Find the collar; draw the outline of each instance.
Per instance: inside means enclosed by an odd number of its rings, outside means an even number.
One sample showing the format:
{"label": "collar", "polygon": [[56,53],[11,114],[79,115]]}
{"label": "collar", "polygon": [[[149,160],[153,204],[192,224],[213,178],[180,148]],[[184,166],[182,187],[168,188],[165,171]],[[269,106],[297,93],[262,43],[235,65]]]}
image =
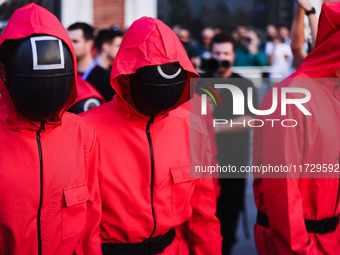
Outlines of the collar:
{"label": "collar", "polygon": [[[143,124],[144,125],[149,121],[151,117],[143,115],[140,113],[118,95],[115,95],[112,101],[113,105],[115,109],[119,114],[119,115],[128,120]],[[170,114],[168,113],[161,115],[154,118],[153,123],[153,124],[157,124],[158,123],[164,119]]]}
{"label": "collar", "polygon": [[85,80],[86,80],[94,68],[96,67],[97,63],[94,59],[87,68],[82,75],[82,79]]}
{"label": "collar", "polygon": [[[11,130],[17,132],[30,134],[39,130],[41,126],[41,123],[36,121],[31,120],[23,115],[17,110],[8,93],[6,89],[2,89],[2,93],[0,96],[0,122],[5,126]],[[45,121],[45,133],[52,131],[56,127],[60,126],[62,123],[61,119],[57,118],[59,119],[55,121]],[[4,84],[1,84],[0,85],[4,88]]]}

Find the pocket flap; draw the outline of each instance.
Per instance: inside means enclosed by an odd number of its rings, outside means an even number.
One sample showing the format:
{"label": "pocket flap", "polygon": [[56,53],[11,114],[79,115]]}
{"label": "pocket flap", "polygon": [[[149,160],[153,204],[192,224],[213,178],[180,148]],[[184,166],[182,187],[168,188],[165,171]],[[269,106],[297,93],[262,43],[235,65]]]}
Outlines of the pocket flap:
{"label": "pocket flap", "polygon": [[190,177],[190,167],[183,167],[179,168],[170,168],[170,171],[172,179],[173,184],[185,182],[191,181],[192,179]]}
{"label": "pocket flap", "polygon": [[87,202],[89,198],[89,193],[88,188],[86,184],[80,184],[82,185],[78,185],[70,187],[64,188],[64,190],[63,191],[67,207],[71,207],[70,206],[82,203]]}

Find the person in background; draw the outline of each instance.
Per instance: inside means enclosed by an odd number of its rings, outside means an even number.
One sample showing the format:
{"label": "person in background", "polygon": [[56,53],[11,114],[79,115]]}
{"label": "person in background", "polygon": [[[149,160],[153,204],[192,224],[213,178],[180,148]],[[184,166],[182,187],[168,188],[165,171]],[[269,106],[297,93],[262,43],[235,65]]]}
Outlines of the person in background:
{"label": "person in background", "polygon": [[191,37],[190,32],[189,30],[185,28],[181,28],[178,36],[190,60],[192,58],[193,54],[193,48],[191,42]]}
{"label": "person in background", "polygon": [[65,112],[66,108],[74,102],[77,94],[76,87],[76,59],[72,43],[65,29],[56,17],[45,9],[32,3],[16,10],[9,20],[0,38],[0,152],[0,254],[30,254],[34,255],[49,254],[85,254],[92,255],[101,254],[100,226],[101,216],[101,199],[98,180],[98,146],[95,132],[78,116]]}
{"label": "person in background", "polygon": [[78,75],[77,78],[77,97],[74,103],[69,106],[67,110],[68,111],[77,114],[79,114],[86,111],[105,103],[105,100],[101,94],[90,84],[82,79],[80,75]]}
{"label": "person in background", "polygon": [[235,52],[241,45],[245,45],[245,40],[247,36],[248,29],[246,26],[242,25],[237,25],[237,26],[230,29],[229,32],[232,36],[235,42]]}
{"label": "person in background", "polygon": [[273,25],[271,24],[266,27],[266,39],[263,46],[264,51],[267,57],[267,58],[272,54],[274,46],[274,38],[275,40],[278,36],[278,33],[277,28]]}
{"label": "person in background", "polygon": [[95,44],[98,51],[98,54],[95,60],[97,64],[98,65],[109,72],[110,74],[112,65],[117,53],[123,37],[123,33],[119,31],[114,31],[110,29],[106,29],[104,30],[100,30],[97,35],[95,39]]}
{"label": "person in background", "polygon": [[180,32],[182,30],[182,26],[177,24],[178,25],[174,25],[172,28],[173,31],[179,38]]}
{"label": "person in background", "polygon": [[200,53],[201,58],[206,59],[210,58],[210,45],[215,34],[214,30],[212,28],[208,27],[207,27],[203,29],[202,34],[203,49],[205,49]]}
{"label": "person in background", "polygon": [[[236,234],[238,218],[244,211],[245,175],[240,175],[234,176],[229,174],[221,173],[219,179],[221,187],[220,197],[218,201],[217,214],[221,223],[221,233],[223,237],[223,246],[222,250],[224,255],[232,254],[232,249],[237,240]],[[216,158],[221,166],[235,166],[238,170],[242,166],[249,166],[250,132],[250,127],[241,125],[227,126],[229,125],[216,125],[215,130],[216,134],[217,156]],[[223,33],[215,35],[211,44],[211,62],[210,67],[204,77],[229,79],[224,82],[237,86],[246,96],[248,88],[252,88],[254,93],[254,105],[257,105],[257,99],[252,82],[231,71],[235,57],[235,43],[231,35]],[[252,119],[253,115],[245,102],[245,114],[240,116],[233,115],[233,97],[230,91],[225,89],[216,89],[222,101],[223,107],[216,107],[213,112],[214,119],[226,119],[230,122],[231,120],[238,123]]]}
{"label": "person in background", "polygon": [[247,34],[248,30],[247,27],[243,25],[238,25],[236,28],[236,30],[239,36],[239,39],[238,44],[240,45],[245,43],[245,41],[243,41],[247,38]]}
{"label": "person in background", "polygon": [[276,37],[273,42],[272,44],[271,53],[268,48],[266,54],[268,54],[267,57],[267,61],[269,65],[273,68],[271,75],[270,73],[270,78],[285,78],[292,74],[294,70],[293,69],[293,56],[290,45],[289,44],[284,42],[284,39],[280,37]]}
{"label": "person in background", "polygon": [[100,147],[99,172],[103,203],[103,212],[101,232],[103,254],[114,254],[118,255],[135,254],[202,255],[200,254],[221,255],[221,245],[220,224],[215,214],[216,208],[215,190],[211,178],[190,178],[190,165],[198,162],[211,165],[212,159],[209,137],[200,119],[191,122],[190,113],[180,106],[190,98],[190,79],[198,76],[187,55],[180,41],[173,31],[158,19],[143,17],[134,22],[125,34],[111,71],[111,83],[117,93],[111,102],[86,112],[81,116],[96,129]]}
{"label": "person in background", "polygon": [[219,34],[223,32],[223,27],[220,25],[216,26],[215,26],[214,30],[213,28],[215,34]]}
{"label": "person in background", "polygon": [[229,32],[229,33],[232,37],[235,43],[236,47],[238,46],[240,40],[240,36],[236,28],[237,27],[233,27],[231,28],[230,28],[228,32]]}
{"label": "person in background", "polygon": [[260,42],[258,37],[255,31],[249,30],[244,34],[246,35],[241,37],[241,44],[236,50],[236,56],[234,62],[234,66],[266,66],[267,64],[266,56],[265,56],[264,52],[259,49],[259,46]]}
{"label": "person in background", "polygon": [[278,31],[276,27],[272,24],[268,24],[270,25],[267,25],[266,30],[266,40],[267,42],[271,42],[275,39],[274,38],[278,36]]}
{"label": "person in background", "polygon": [[[300,66],[304,59],[307,55],[315,46],[317,32],[317,28],[318,22],[317,20],[315,8],[313,8],[308,0],[296,0],[297,7],[292,25],[291,32],[291,48],[293,55],[293,65],[296,70]],[[311,33],[310,41],[307,41],[307,45],[306,47],[305,29],[304,18],[307,14],[310,29]]]}
{"label": "person in background", "polygon": [[94,62],[92,51],[94,46],[94,32],[93,28],[89,25],[85,23],[78,22],[71,25],[67,28],[68,33],[72,41],[76,54],[77,59],[78,75],[81,75],[82,79],[89,83],[104,97],[106,101],[112,100],[114,93],[113,89],[110,85],[110,74],[105,70],[96,64],[95,60]]}
{"label": "person in background", "polygon": [[290,32],[288,27],[286,26],[280,26],[278,31],[279,33],[280,38],[282,38],[284,44],[285,43],[290,44],[291,41],[290,36]]}
{"label": "person in background", "polygon": [[195,67],[202,67],[203,65],[203,69],[207,61],[210,57],[210,45],[215,33],[213,29],[209,27],[207,27],[203,29],[201,34],[202,38],[202,44],[196,47],[195,48],[193,51],[193,60],[192,60]]}

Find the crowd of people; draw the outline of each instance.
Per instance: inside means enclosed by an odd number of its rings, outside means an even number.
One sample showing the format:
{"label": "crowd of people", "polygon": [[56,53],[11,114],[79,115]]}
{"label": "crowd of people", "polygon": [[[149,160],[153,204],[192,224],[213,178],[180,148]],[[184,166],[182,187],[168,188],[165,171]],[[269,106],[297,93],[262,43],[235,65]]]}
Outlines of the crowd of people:
{"label": "crowd of people", "polygon": [[[305,39],[304,11],[312,8],[308,1],[302,0],[297,7],[291,30],[286,26],[277,27],[271,24],[263,31],[240,25],[227,31],[223,31],[219,28],[206,27],[202,30],[200,39],[192,38],[189,30],[179,25],[175,25],[172,29],[180,40],[189,58],[196,69],[201,74],[213,73],[217,66],[216,60],[222,60],[221,64],[228,66],[265,67],[270,67],[263,70],[263,78],[286,78],[295,71],[309,52],[313,49],[315,42],[317,23],[315,15],[309,15],[311,35]],[[77,22],[69,26],[67,30],[75,49],[77,60],[79,80],[81,95],[86,94],[87,99],[82,97],[77,102],[82,101],[77,106],[73,105],[70,111],[78,114],[83,111],[110,101],[115,93],[110,84],[110,77],[111,67],[124,34],[118,25],[106,29],[98,30],[86,23]],[[229,56],[227,61],[221,58],[212,58],[212,39],[219,34],[228,34],[233,45],[232,53],[228,52]]]}
{"label": "crowd of people", "polygon": [[[178,25],[170,28],[157,18],[143,17],[137,20],[125,31],[120,31],[115,27],[99,30],[86,23],[76,22],[65,29],[55,16],[45,9],[32,3],[16,10],[0,37],[0,192],[0,254],[49,254],[186,255],[190,254],[205,255],[232,254],[238,219],[244,210],[245,174],[221,173],[215,180],[204,174],[195,179],[191,174],[191,165],[232,165],[237,169],[250,164],[251,125],[212,125],[212,119],[225,119],[229,122],[248,123],[256,117],[258,121],[271,120],[284,121],[286,116],[301,123],[292,129],[273,124],[254,129],[253,165],[286,165],[303,166],[313,164],[339,166],[340,144],[337,140],[340,127],[340,89],[338,80],[314,78],[338,78],[340,74],[338,43],[340,26],[336,19],[340,13],[340,2],[324,3],[320,18],[318,34],[315,10],[307,0],[296,0],[298,7],[291,27],[267,25],[264,38],[255,30],[241,25],[229,31],[206,27],[202,31],[200,44],[193,41],[188,30]],[[333,175],[328,178],[292,178],[287,174],[274,179],[255,176],[254,181],[255,202],[258,210],[254,234],[258,254],[339,254],[339,219],[340,179]],[[235,114],[235,92],[252,97],[252,104],[258,112],[273,108],[271,93],[267,94],[260,107],[253,82],[232,71],[234,66],[272,66],[271,78],[288,78],[273,87],[271,91],[302,88],[309,91],[311,98],[297,104],[277,102],[277,108],[267,115],[256,116],[248,101],[242,101],[243,115]],[[199,88],[202,83],[218,94],[222,107],[208,103],[204,116],[200,113],[203,96]],[[204,78],[217,78],[228,84],[233,84],[235,91],[206,85]],[[312,36],[306,39],[304,31],[304,15],[307,15]],[[324,126],[327,121],[333,124]]]}
{"label": "crowd of people", "polygon": [[[282,78],[286,77],[293,72],[293,57],[290,45],[291,42],[289,29],[283,25],[279,29],[272,25],[268,25],[266,31],[263,41],[260,38],[256,31],[245,26],[239,26],[227,32],[231,35],[234,41],[236,57],[235,56],[234,66],[248,66],[252,67],[257,66],[273,66],[273,72],[276,70],[275,74],[275,78]],[[223,31],[207,27],[202,30],[201,39],[199,44],[195,39],[190,39],[190,34],[188,30],[176,26],[174,31],[178,30],[178,36],[192,61],[195,67],[203,71],[206,71],[207,63],[211,56],[211,50],[210,45],[215,35],[220,33]]]}

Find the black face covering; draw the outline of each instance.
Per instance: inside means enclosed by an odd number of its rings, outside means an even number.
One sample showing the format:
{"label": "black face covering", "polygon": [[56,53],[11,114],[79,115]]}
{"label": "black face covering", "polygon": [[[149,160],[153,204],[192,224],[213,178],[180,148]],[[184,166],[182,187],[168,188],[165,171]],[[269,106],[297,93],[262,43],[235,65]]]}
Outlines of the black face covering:
{"label": "black face covering", "polygon": [[186,81],[187,75],[186,71],[182,69],[179,63],[171,63],[167,64],[154,66],[148,66],[140,68],[136,71],[136,73],[130,76],[130,86],[132,99],[135,107],[146,116],[157,115],[165,113],[173,107],[174,107],[181,97],[183,93]]}
{"label": "black face covering", "polygon": [[74,69],[72,55],[66,44],[56,37],[42,35],[38,35],[22,39],[9,41],[5,48],[7,50],[5,59],[6,77],[7,81],[6,84],[11,97],[18,111],[30,119],[37,121],[47,120],[57,114],[65,107],[70,95],[72,89]]}

